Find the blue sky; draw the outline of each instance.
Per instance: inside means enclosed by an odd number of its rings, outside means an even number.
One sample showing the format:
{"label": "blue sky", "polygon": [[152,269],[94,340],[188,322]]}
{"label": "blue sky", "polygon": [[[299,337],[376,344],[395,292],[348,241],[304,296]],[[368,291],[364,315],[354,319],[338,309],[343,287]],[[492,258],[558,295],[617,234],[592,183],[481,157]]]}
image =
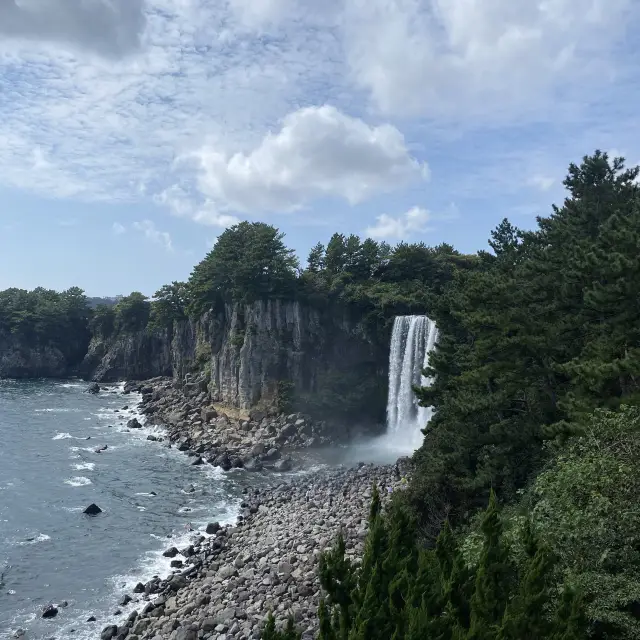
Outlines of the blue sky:
{"label": "blue sky", "polygon": [[82,287],[91,295],[113,295],[138,289],[150,295],[165,282],[186,277],[224,228],[242,219],[267,221],[281,228],[302,259],[317,241],[326,242],[334,231],[397,241],[449,242],[465,252],[484,248],[491,229],[505,216],[527,228],[563,198],[562,181],[569,163],[598,148],[640,162],[638,42],[640,4],[635,0],[276,0],[11,0],[0,5],[0,287]]}

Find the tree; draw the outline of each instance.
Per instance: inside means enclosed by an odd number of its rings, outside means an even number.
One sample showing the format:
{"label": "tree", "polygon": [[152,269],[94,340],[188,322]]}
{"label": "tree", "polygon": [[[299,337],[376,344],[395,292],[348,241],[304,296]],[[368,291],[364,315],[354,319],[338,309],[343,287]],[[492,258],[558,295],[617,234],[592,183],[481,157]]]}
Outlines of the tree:
{"label": "tree", "polygon": [[292,296],[294,290],[298,266],[298,262],[292,250],[288,249],[283,242],[284,235],[274,227],[263,223],[242,222],[222,232],[214,247],[194,269],[187,284],[190,298],[189,311],[192,315],[198,315],[220,302],[250,302],[268,297],[275,298]]}
{"label": "tree", "polygon": [[124,296],[115,306],[115,322],[117,331],[130,332],[140,331],[146,328],[150,317],[150,304],[146,296],[139,292],[133,292],[127,296]]}
{"label": "tree", "polygon": [[186,283],[174,281],[169,285],[165,285],[158,290],[154,295],[154,299],[151,305],[151,323],[158,328],[164,328],[172,325],[172,323],[177,322],[186,318],[186,311],[188,303],[188,289]]}

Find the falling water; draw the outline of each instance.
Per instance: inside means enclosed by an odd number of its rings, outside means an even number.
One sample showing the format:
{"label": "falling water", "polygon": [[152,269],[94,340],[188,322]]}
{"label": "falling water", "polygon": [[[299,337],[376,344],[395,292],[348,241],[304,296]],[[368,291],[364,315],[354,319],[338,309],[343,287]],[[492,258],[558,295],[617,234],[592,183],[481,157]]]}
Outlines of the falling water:
{"label": "falling water", "polygon": [[395,318],[390,348],[388,405],[387,406],[387,437],[393,439],[396,444],[414,449],[421,445],[422,439],[421,429],[428,423],[432,412],[431,408],[419,406],[412,386],[429,386],[432,380],[422,375],[422,371],[428,364],[430,353],[433,349],[437,338],[437,329],[435,323],[426,316],[399,316]]}

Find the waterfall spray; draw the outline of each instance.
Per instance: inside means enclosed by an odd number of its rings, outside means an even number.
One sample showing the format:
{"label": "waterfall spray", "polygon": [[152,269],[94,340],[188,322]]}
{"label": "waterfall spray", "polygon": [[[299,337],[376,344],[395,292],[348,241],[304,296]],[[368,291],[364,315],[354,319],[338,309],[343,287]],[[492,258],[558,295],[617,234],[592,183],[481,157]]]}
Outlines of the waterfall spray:
{"label": "waterfall spray", "polygon": [[432,414],[431,408],[420,407],[413,391],[413,386],[429,386],[433,380],[423,377],[422,370],[428,365],[429,356],[435,345],[437,337],[437,329],[435,323],[426,316],[397,316],[394,321],[389,358],[389,383],[387,413],[387,438],[392,438],[396,444],[413,450],[422,444],[422,434],[420,430],[426,426]]}

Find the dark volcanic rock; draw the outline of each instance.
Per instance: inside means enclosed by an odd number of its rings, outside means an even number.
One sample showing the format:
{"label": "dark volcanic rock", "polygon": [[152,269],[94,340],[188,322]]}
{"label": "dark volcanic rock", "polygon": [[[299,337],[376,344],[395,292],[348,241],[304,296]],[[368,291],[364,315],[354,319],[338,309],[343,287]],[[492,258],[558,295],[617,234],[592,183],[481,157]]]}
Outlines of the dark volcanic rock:
{"label": "dark volcanic rock", "polygon": [[88,393],[93,394],[97,394],[100,392],[100,388],[98,383],[94,382],[88,386],[85,392]]}
{"label": "dark volcanic rock", "polygon": [[143,427],[142,426],[136,418],[131,418],[127,423],[127,428],[132,429],[140,429]]}
{"label": "dark volcanic rock", "polygon": [[118,627],[115,625],[109,625],[103,629],[100,636],[101,640],[111,640],[117,636],[118,632]]}
{"label": "dark volcanic rock", "polygon": [[48,605],[43,608],[41,616],[46,619],[53,618],[57,616],[58,612],[58,608],[53,605]]}
{"label": "dark volcanic rock", "polygon": [[102,513],[102,509],[94,503],[92,503],[85,509],[83,513],[89,515],[97,515],[101,513]]}
{"label": "dark volcanic rock", "polygon": [[207,524],[206,531],[207,534],[215,534],[219,532],[221,528],[221,526],[218,522],[215,522]]}
{"label": "dark volcanic rock", "polygon": [[179,552],[177,548],[176,547],[172,547],[163,552],[163,557],[173,558],[179,554]]}

